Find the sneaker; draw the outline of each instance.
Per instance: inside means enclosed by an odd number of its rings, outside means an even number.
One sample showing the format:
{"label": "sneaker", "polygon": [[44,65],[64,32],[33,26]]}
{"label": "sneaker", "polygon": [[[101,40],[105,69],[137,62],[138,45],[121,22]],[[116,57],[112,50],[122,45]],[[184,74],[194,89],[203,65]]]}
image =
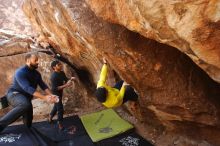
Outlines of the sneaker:
{"label": "sneaker", "polygon": [[58,122],[58,129],[61,131],[65,130],[64,129],[64,127],[62,123],[60,122]]}

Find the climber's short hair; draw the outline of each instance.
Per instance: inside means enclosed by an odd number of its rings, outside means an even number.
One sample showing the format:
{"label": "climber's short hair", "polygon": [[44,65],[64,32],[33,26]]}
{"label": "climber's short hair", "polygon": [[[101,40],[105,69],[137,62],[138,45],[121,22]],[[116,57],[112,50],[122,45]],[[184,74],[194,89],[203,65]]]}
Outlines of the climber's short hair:
{"label": "climber's short hair", "polygon": [[58,60],[55,60],[51,62],[51,67],[53,70],[55,66],[60,63]]}
{"label": "climber's short hair", "polygon": [[98,101],[102,103],[106,101],[107,91],[105,87],[100,87],[96,89],[95,95]]}
{"label": "climber's short hair", "polygon": [[37,56],[38,58],[38,52],[28,52],[25,56],[25,61],[26,61],[32,57],[33,56]]}

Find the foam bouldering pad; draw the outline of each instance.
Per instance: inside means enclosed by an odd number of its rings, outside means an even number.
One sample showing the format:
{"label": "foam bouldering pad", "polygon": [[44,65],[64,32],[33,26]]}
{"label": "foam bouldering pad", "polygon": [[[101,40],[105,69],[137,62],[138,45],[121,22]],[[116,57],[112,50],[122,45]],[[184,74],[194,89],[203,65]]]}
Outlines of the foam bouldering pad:
{"label": "foam bouldering pad", "polygon": [[56,146],[56,142],[53,141],[44,135],[43,135],[34,128],[32,128],[33,130],[32,129],[33,134],[37,140],[38,142],[40,138],[41,141],[43,141],[49,146]]}
{"label": "foam bouldering pad", "polygon": [[60,142],[57,143],[57,146],[95,146],[94,144],[88,135],[82,135],[84,136],[80,136],[73,138],[73,139]]}
{"label": "foam bouldering pad", "polygon": [[133,126],[129,123],[121,118],[113,109],[105,109],[107,110],[100,111],[98,112],[85,115],[84,115],[80,117],[84,126],[86,130],[93,142],[95,142],[108,138],[112,137],[119,134],[127,131],[133,128]]}
{"label": "foam bouldering pad", "polygon": [[16,126],[11,126],[7,127],[4,131],[0,133],[0,146],[47,146],[47,144],[40,136],[36,137],[36,135],[34,133],[34,129],[30,128],[25,127],[27,126],[21,125],[14,125]]}
{"label": "foam bouldering pad", "polygon": [[59,142],[67,140],[70,140],[74,138],[75,137],[81,136],[83,135],[87,135],[85,128],[84,128],[82,123],[79,117],[77,116],[72,116],[70,117],[64,118],[63,122],[64,128],[62,131],[58,129],[58,125],[56,121],[53,122],[53,124],[50,124],[46,121],[41,122],[33,123],[33,127],[42,135],[48,138],[54,142]]}
{"label": "foam bouldering pad", "polygon": [[127,133],[121,134],[111,138],[100,141],[96,143],[96,146],[153,146],[152,144],[136,133],[134,132],[130,132],[132,133]]}

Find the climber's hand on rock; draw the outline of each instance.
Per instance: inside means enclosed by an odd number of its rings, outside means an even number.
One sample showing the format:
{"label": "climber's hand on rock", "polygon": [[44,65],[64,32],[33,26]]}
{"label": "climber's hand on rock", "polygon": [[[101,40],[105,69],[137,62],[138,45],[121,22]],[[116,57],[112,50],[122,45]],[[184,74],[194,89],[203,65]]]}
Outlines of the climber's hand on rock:
{"label": "climber's hand on rock", "polygon": [[107,62],[105,58],[103,58],[103,63],[106,64],[107,64]]}

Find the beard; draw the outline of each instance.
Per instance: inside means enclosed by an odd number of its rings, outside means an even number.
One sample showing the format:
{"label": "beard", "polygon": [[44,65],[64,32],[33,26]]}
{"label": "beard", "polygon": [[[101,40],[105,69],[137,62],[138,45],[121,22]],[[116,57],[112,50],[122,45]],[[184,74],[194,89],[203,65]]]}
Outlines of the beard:
{"label": "beard", "polygon": [[33,69],[37,69],[38,68],[38,64],[30,64],[30,67]]}

